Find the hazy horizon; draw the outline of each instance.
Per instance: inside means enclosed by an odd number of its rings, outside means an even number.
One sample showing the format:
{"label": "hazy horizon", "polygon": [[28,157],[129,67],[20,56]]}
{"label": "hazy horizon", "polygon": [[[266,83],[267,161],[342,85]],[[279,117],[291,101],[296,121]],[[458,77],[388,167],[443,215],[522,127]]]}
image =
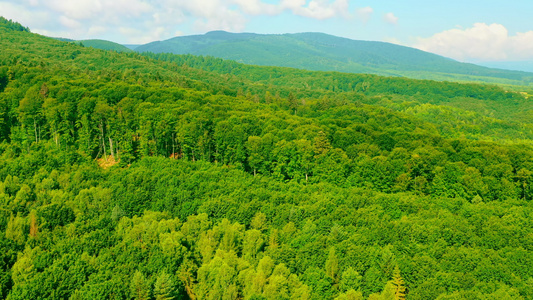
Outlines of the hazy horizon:
{"label": "hazy horizon", "polygon": [[305,32],[319,32],[357,40],[383,41],[416,48],[460,61],[481,64],[499,62],[533,61],[533,25],[530,21],[530,13],[533,9],[533,1],[519,0],[504,4],[477,0],[465,2],[457,0],[434,2],[407,0],[400,3],[391,3],[383,1],[315,0],[216,0],[154,2],[147,0],[122,0],[103,2],[96,0],[81,0],[74,2],[55,0],[0,0],[0,11],[4,17],[11,19],[31,28],[33,32],[49,36],[77,39],[102,39],[124,44],[143,44],[179,36],[201,34],[215,30],[269,34]]}
{"label": "hazy horizon", "polygon": [[[516,71],[533,72],[533,60],[527,61],[477,61],[473,60],[466,63],[470,63],[485,67],[503,69]],[[155,42],[159,42],[175,38],[181,36],[175,36],[167,39],[151,41],[147,43],[136,44],[128,43],[121,43],[114,41],[110,40],[106,40],[115,43],[125,46],[130,49],[133,50],[139,46]],[[210,32],[217,31],[225,31],[231,33],[240,33],[223,30],[214,30],[201,34],[191,34],[185,36],[199,36],[204,35]],[[307,33],[305,32],[295,32],[293,33],[274,33],[274,35],[292,34],[299,33]],[[243,33],[259,34],[264,35],[268,35],[268,33],[242,32]],[[425,51],[446,57],[451,58],[447,56],[437,53],[429,51]],[[104,40],[106,39],[100,39],[97,38],[93,39],[84,39],[87,40]],[[82,41],[82,39],[71,39],[74,40]],[[63,37],[52,37],[55,38],[65,38]],[[342,38],[347,38],[345,37],[338,36]],[[371,40],[363,40],[366,41],[373,41]],[[322,32],[315,32],[318,33],[324,33]],[[405,44],[400,46],[406,46]]]}

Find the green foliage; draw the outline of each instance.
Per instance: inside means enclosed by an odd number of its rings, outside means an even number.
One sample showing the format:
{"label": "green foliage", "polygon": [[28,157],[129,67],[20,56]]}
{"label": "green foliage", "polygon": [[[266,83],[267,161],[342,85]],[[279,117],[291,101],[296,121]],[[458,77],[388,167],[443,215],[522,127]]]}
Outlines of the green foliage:
{"label": "green foliage", "polygon": [[343,272],[341,276],[340,283],[340,287],[341,291],[346,292],[353,290],[355,291],[360,289],[361,285],[361,281],[363,277],[352,267],[347,267]]}
{"label": "green foliage", "polygon": [[328,258],[327,258],[325,266],[326,271],[326,275],[331,278],[334,282],[338,282],[339,270],[339,262],[335,252],[335,248],[333,247],[332,247],[329,252]]}
{"label": "green foliage", "polygon": [[30,32],[30,30],[26,27],[23,26],[19,23],[15,22],[11,20],[7,20],[7,19],[1,16],[0,17],[0,27],[6,28],[11,30],[20,31]]}
{"label": "green foliage", "polygon": [[341,294],[337,297],[336,296],[335,300],[362,300],[364,299],[362,293],[360,292],[356,292],[354,289],[350,290],[345,293]]}
{"label": "green foliage", "polygon": [[103,40],[81,40],[75,42],[85,47],[90,47],[103,50],[108,50],[120,52],[130,52],[134,51],[130,49],[125,46],[112,42]]}
{"label": "green foliage", "polygon": [[170,300],[174,299],[174,284],[172,279],[170,275],[163,271],[160,275],[159,274],[154,285],[154,298],[157,300]]}
{"label": "green foliage", "polygon": [[130,286],[131,298],[135,299],[136,300],[146,300],[150,299],[150,288],[146,278],[145,277],[140,271],[136,271],[133,276],[131,280]]}
{"label": "green foliage", "polygon": [[42,37],[23,31],[0,29],[0,188],[0,299],[367,299],[528,299],[533,298],[532,219],[533,127],[527,111],[533,109],[527,97],[496,87],[336,73],[322,73],[288,69],[247,66],[205,57],[154,55],[102,51]]}

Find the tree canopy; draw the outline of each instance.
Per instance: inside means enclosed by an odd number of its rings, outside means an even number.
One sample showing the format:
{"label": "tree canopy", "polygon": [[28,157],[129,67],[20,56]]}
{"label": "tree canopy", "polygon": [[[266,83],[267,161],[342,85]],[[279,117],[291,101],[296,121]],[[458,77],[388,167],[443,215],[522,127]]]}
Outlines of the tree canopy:
{"label": "tree canopy", "polygon": [[429,81],[362,75],[249,66],[207,57],[122,53],[99,50],[35,35],[16,26],[0,26],[0,238],[0,298],[13,299],[501,299],[529,299],[533,297],[533,202],[532,104],[526,95],[495,86]]}

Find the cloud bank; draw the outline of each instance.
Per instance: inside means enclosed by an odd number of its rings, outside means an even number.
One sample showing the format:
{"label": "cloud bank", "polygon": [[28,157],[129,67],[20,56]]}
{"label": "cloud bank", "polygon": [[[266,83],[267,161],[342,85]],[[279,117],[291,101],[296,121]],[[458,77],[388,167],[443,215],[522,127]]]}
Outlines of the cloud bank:
{"label": "cloud bank", "polygon": [[533,60],[533,31],[511,35],[505,26],[498,24],[475,23],[473,27],[464,29],[458,28],[444,31],[436,34],[428,38],[419,38],[414,46],[422,50],[435,53],[461,61],[510,61]]}
{"label": "cloud bank", "polygon": [[[29,27],[35,32],[47,35],[71,38],[100,38],[120,34],[124,35],[124,40],[116,42],[143,43],[175,36],[179,29],[187,28],[192,32],[203,32],[213,30],[224,30],[236,32],[243,31],[250,17],[279,15],[284,13],[288,13],[302,17],[320,20],[340,17],[347,18],[351,16],[349,12],[349,0],[280,0],[273,4],[264,2],[264,0],[163,0],[159,1],[147,0],[75,0],[70,1],[60,0],[0,0],[0,14],[20,22]],[[369,16],[372,12],[371,8],[367,8],[361,12]]]}
{"label": "cloud bank", "polygon": [[373,14],[374,10],[372,7],[364,7],[356,10],[357,14],[359,18],[362,22],[367,23],[370,19],[371,15]]}
{"label": "cloud bank", "polygon": [[395,25],[398,23],[399,18],[395,16],[392,12],[388,12],[390,13],[386,13],[383,18],[385,22],[390,24]]}

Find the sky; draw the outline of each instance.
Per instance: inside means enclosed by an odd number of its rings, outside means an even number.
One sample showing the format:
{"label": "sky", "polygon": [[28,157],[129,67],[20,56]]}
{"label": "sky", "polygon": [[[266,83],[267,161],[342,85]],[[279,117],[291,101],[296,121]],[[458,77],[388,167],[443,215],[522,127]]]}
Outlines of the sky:
{"label": "sky", "polygon": [[201,34],[214,30],[271,34],[306,32],[321,32],[352,39],[390,42],[435,53],[464,62],[489,63],[533,61],[533,0],[346,0],[123,0],[0,0],[0,16],[19,22],[36,33],[49,36],[76,39],[103,39],[125,44],[140,44],[185,35]]}

